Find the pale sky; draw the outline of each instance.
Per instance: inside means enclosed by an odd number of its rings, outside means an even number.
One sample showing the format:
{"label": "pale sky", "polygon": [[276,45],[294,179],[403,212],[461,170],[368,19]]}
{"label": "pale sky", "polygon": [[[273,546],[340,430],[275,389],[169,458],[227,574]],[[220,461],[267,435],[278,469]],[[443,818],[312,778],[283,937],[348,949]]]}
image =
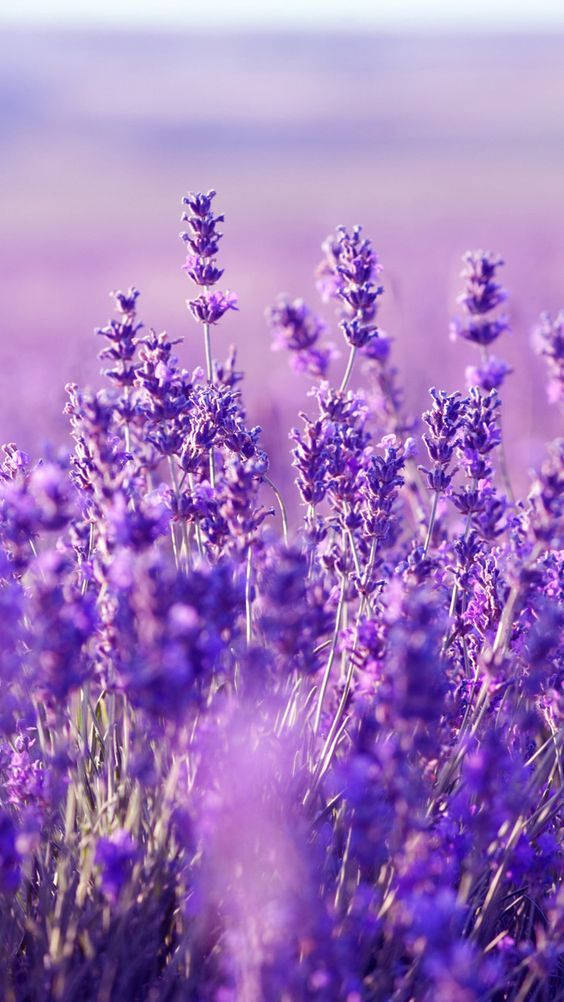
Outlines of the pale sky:
{"label": "pale sky", "polygon": [[452,28],[467,30],[486,28],[499,28],[515,30],[564,28],[564,0],[261,0],[135,0],[6,0],[0,11],[0,22],[35,24],[108,25],[171,28],[178,26],[241,28],[253,27],[274,28],[278,27],[321,28],[367,26],[386,29],[409,28],[421,29]]}

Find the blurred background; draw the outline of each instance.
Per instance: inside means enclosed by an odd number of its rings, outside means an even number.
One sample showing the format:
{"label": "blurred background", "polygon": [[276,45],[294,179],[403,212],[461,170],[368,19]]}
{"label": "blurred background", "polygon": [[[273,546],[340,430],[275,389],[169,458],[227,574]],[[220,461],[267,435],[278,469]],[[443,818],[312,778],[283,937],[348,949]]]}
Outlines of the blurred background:
{"label": "blurred background", "polygon": [[[515,368],[504,389],[510,470],[515,478],[540,458],[543,442],[557,431],[557,414],[546,404],[544,368],[530,350],[530,333],[541,309],[558,310],[564,302],[564,5],[546,0],[525,4],[496,0],[451,5],[441,0],[348,0],[346,6],[334,0],[255,4],[216,0],[210,8],[185,0],[151,3],[51,0],[48,11],[37,0],[23,0],[0,15],[1,186],[0,305],[0,437],[35,451],[46,440],[65,441],[64,384],[68,381],[99,383],[98,340],[91,332],[112,314],[108,290],[137,284],[144,323],[185,339],[179,353],[187,367],[203,360],[200,334],[184,307],[189,288],[181,270],[180,197],[186,190],[217,188],[217,209],[227,214],[221,253],[225,285],[240,294],[240,314],[229,314],[214,333],[214,353],[223,358],[231,342],[238,342],[251,423],[262,423],[274,462],[285,469],[296,409],[307,403],[308,379],[290,372],[285,356],[272,354],[263,312],[281,290],[320,307],[313,278],[321,241],[338,224],[362,223],[380,253],[386,292],[380,323],[392,337],[410,411],[427,405],[427,387],[463,388],[465,365],[475,360],[471,346],[449,342],[448,324],[456,309],[461,253],[479,246],[503,252],[513,332],[495,347]],[[334,366],[339,378],[345,355]]]}

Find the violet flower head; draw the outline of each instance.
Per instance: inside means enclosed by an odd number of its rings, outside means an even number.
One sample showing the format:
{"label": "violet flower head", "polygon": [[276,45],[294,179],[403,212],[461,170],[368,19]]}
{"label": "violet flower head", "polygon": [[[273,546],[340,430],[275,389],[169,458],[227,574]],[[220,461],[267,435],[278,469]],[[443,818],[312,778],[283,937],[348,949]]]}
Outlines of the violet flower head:
{"label": "violet flower head", "polygon": [[507,299],[507,292],[496,280],[496,271],[505,263],[500,256],[489,251],[478,250],[473,252],[468,250],[463,257],[464,265],[461,275],[466,281],[465,289],[458,298],[458,302],[472,315],[483,315],[490,312]]}
{"label": "violet flower head", "polygon": [[332,360],[339,357],[340,352],[331,344],[324,347],[314,347],[292,353],[290,357],[290,365],[295,372],[303,373],[315,379],[325,379],[327,378]]}
{"label": "violet flower head", "polygon": [[481,364],[467,367],[465,373],[468,387],[476,386],[485,391],[495,389],[499,389],[502,385],[506,376],[510,374],[513,370],[506,362],[492,355],[486,359]]}
{"label": "violet flower head", "polygon": [[240,580],[234,579],[233,566],[228,560],[218,561],[211,567],[179,574],[158,556],[142,554],[133,560],[129,574],[130,584],[117,593],[120,608],[118,622],[123,624],[123,633],[118,636],[120,662],[117,666],[120,684],[133,704],[155,718],[183,720],[189,707],[198,704],[221,669],[221,658],[227,654],[230,641],[237,635],[239,618],[243,603]]}
{"label": "violet flower head", "polygon": [[134,383],[136,367],[134,360],[140,331],[143,325],[136,321],[136,304],[140,292],[131,286],[126,292],[116,291],[109,293],[115,302],[116,310],[119,315],[119,319],[111,319],[106,327],[94,329],[96,334],[105,338],[108,344],[99,354],[100,359],[110,362],[110,368],[104,369],[102,373],[122,388],[131,387]]}
{"label": "violet flower head", "polygon": [[235,293],[226,290],[225,294],[221,292],[216,292],[208,294],[203,294],[193,300],[187,301],[187,304],[193,316],[196,321],[205,324],[216,325],[228,310],[238,311],[238,299]]}
{"label": "violet flower head", "polygon": [[79,592],[74,585],[72,575],[73,567],[64,554],[51,551],[41,556],[39,568],[40,573],[36,582],[31,607],[32,626],[30,642],[36,674],[35,680],[46,702],[55,705],[63,700],[85,680],[91,668],[90,660],[86,648],[97,622],[97,615],[92,594]]}
{"label": "violet flower head", "polygon": [[530,518],[532,531],[537,538],[547,540],[554,539],[556,545],[563,546],[562,520],[564,516],[564,438],[558,438],[547,447],[548,455],[544,460],[532,483],[528,499],[530,507]]}
{"label": "violet flower head", "polygon": [[101,889],[106,898],[113,904],[117,903],[125,886],[129,879],[134,865],[139,855],[138,849],[129,832],[123,829],[119,829],[109,837],[103,837],[98,840],[94,858],[95,865],[100,867],[101,875]]}
{"label": "violet flower head", "polygon": [[426,727],[436,728],[444,708],[444,701],[447,691],[447,681],[444,666],[438,656],[439,647],[442,636],[442,612],[434,596],[423,591],[417,591],[405,596],[400,618],[391,624],[390,630],[388,655],[384,664],[382,687],[379,693],[380,702],[377,708],[377,718],[392,721],[398,733],[404,733],[404,740],[426,742],[427,735],[413,733],[414,722],[418,721]]}
{"label": "violet flower head", "polygon": [[223,274],[223,269],[218,267],[216,257],[222,235],[217,229],[217,224],[224,221],[224,215],[214,215],[211,205],[216,193],[211,189],[207,194],[199,193],[190,193],[181,200],[187,208],[181,219],[187,223],[188,229],[181,234],[181,238],[187,245],[189,252],[187,260],[183,268],[196,286],[203,287],[204,291],[192,300],[187,300],[187,305],[196,321],[206,325],[216,325],[228,310],[237,310],[237,296],[228,290],[224,292],[209,292],[209,288],[217,283]]}
{"label": "violet flower head", "polygon": [[281,294],[274,305],[266,310],[266,318],[274,337],[273,350],[287,348],[292,351],[300,351],[311,347],[316,343],[325,330],[325,323],[312,312],[302,299],[291,300],[288,296]]}
{"label": "violet flower head", "polygon": [[362,236],[362,228],[356,225],[350,232],[342,225],[334,237],[329,237],[322,246],[325,256],[317,271],[319,291],[325,300],[332,298],[341,303],[341,318],[340,327],[347,342],[351,347],[362,348],[379,335],[374,323],[383,287],[375,284],[374,280],[381,270],[378,258],[369,239]]}
{"label": "violet flower head", "polygon": [[303,501],[306,505],[315,505],[321,502],[326,495],[329,479],[330,457],[330,448],[326,440],[326,431],[324,421],[320,418],[312,420],[303,412],[301,416],[305,426],[303,431],[294,428],[290,433],[290,437],[295,444],[292,454],[292,464],[297,470],[296,483]]}
{"label": "violet flower head", "polygon": [[171,341],[164,332],[157,333],[152,330],[144,338],[139,350],[140,363],[136,373],[136,388],[138,396],[138,408],[144,419],[144,438],[156,450],[157,456],[170,456],[178,451],[186,436],[186,430],[189,426],[195,382],[198,374],[197,370],[192,374],[180,368],[178,360],[171,352],[179,340]]}
{"label": "violet flower head", "polygon": [[6,811],[0,809],[0,892],[14,893],[18,888],[20,881],[20,857],[16,845],[16,830],[11,817]]}
{"label": "violet flower head", "polygon": [[110,294],[114,299],[117,311],[126,316],[134,317],[136,313],[136,303],[140,293],[135,287],[129,287],[126,293],[120,290],[112,291]]}
{"label": "violet flower head", "polygon": [[316,638],[331,630],[331,617],[320,594],[307,583],[307,557],[294,548],[281,548],[272,554],[265,568],[261,584],[261,609],[260,624],[265,637],[281,658],[283,671],[287,672],[296,669],[303,672],[314,672],[319,666],[319,655],[315,653]]}
{"label": "violet flower head", "polygon": [[[180,234],[181,238],[192,253],[188,260],[191,262],[186,269],[190,272],[193,267],[198,269],[195,277],[191,275],[195,284],[206,285],[212,285],[216,283],[223,273],[214,267],[214,259],[218,251],[219,241],[223,236],[217,229],[217,224],[224,221],[224,215],[214,215],[211,206],[217,192],[210,190],[207,194],[199,193],[190,193],[182,198],[182,203],[189,209],[183,213],[182,220],[188,224],[188,230]],[[201,281],[201,271],[211,266],[218,272],[215,276],[210,274],[212,281]]]}
{"label": "violet flower head", "polygon": [[368,535],[378,540],[380,545],[385,544],[392,532],[394,521],[393,511],[399,489],[404,483],[403,470],[406,458],[410,455],[411,443],[409,439],[403,448],[394,436],[388,436],[381,444],[385,449],[384,456],[376,455],[371,456],[364,474],[364,480],[367,496],[367,510],[364,517],[365,527]]}
{"label": "violet flower head", "polygon": [[493,449],[500,445],[501,439],[498,414],[501,402],[496,390],[483,393],[476,387],[471,387],[463,406],[461,437],[459,452],[460,458],[469,475],[477,481],[486,479],[491,473],[491,466],[487,458]]}
{"label": "violet flower head", "polygon": [[533,333],[533,345],[537,354],[545,358],[548,369],[549,380],[547,386],[547,395],[550,402],[562,405],[564,401],[564,310],[561,310],[553,319],[548,312],[542,313],[538,324]]}
{"label": "violet flower head", "polygon": [[433,399],[432,409],[423,413],[422,417],[429,429],[423,438],[433,465],[432,471],[420,466],[420,470],[425,473],[430,488],[435,491],[444,491],[451,481],[454,471],[448,470],[459,441],[459,431],[463,416],[463,402],[458,392],[450,394],[431,387],[430,392]]}
{"label": "violet flower head", "polygon": [[392,339],[383,330],[379,329],[378,336],[369,340],[363,348],[363,356],[368,360],[373,362],[382,363],[386,362],[390,355]]}
{"label": "violet flower head", "polygon": [[0,469],[0,481],[12,481],[25,476],[30,467],[31,463],[29,455],[23,451],[17,448],[16,443],[6,443],[1,446]]}
{"label": "violet flower head", "polygon": [[123,493],[117,492],[112,499],[108,509],[107,515],[109,526],[108,538],[113,545],[126,547],[139,551],[149,548],[157,539],[166,533],[169,527],[169,517],[163,500],[155,494],[146,496],[138,499],[135,507],[129,506]]}
{"label": "violet flower head", "polygon": [[326,326],[322,319],[310,310],[302,299],[291,300],[287,295],[279,295],[275,305],[266,309],[266,319],[273,335],[272,351],[287,349],[291,352],[290,362],[294,371],[303,372],[317,378],[325,378],[331,359],[336,355],[332,346],[322,347],[318,345],[319,338],[324,334]]}
{"label": "violet flower head", "polygon": [[510,329],[507,318],[502,315],[494,315],[494,311],[507,299],[506,291],[497,280],[496,275],[497,271],[504,263],[500,256],[488,251],[467,251],[463,258],[464,266],[461,275],[465,280],[465,290],[457,297],[465,315],[464,320],[454,320],[451,325],[451,337],[460,337],[473,343],[485,349],[504,332]]}

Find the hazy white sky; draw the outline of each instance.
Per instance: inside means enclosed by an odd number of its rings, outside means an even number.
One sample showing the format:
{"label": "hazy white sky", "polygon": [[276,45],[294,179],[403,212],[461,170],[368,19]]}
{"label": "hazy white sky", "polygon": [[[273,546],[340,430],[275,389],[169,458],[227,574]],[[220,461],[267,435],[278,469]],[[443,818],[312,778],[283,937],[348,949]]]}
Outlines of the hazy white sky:
{"label": "hazy white sky", "polygon": [[0,11],[0,20],[28,24],[38,23],[106,24],[172,27],[179,25],[244,27],[256,25],[265,27],[292,26],[321,28],[327,26],[353,27],[365,24],[382,28],[443,26],[460,28],[501,27],[515,29],[564,27],[564,0],[261,0],[138,0],[6,0]]}

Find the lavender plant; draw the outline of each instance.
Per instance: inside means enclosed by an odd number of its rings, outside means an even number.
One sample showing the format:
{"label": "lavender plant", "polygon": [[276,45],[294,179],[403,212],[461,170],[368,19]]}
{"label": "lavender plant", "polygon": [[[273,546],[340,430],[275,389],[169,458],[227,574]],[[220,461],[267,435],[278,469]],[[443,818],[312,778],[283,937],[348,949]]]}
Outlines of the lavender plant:
{"label": "lavender plant", "polygon": [[[186,196],[186,273],[198,289],[188,309],[203,331],[205,370],[185,371],[167,334],[145,329],[138,317],[138,290],[113,293],[117,315],[100,331],[107,389],[67,388],[73,451],[32,460],[11,443],[3,447],[0,475],[0,992],[6,1002],[422,1002],[541,1002],[562,998],[564,897],[561,885],[562,761],[562,442],[552,443],[526,497],[510,503],[497,485],[501,436],[499,388],[509,369],[487,353],[508,322],[495,312],[507,296],[495,277],[502,260],[486,252],[466,255],[459,335],[483,351],[466,393],[431,389],[432,407],[423,416],[428,465],[416,467],[418,426],[406,413],[389,337],[376,326],[381,264],[361,228],[341,228],[326,243],[317,276],[321,295],[338,303],[338,326],[350,351],[340,379],[328,375],[338,353],[322,341],[329,326],[299,300],[283,297],[266,313],[276,341],[314,383],[300,429],[291,431],[296,484],[304,519],[290,526],[284,499],[291,485],[272,482],[259,428],[247,423],[234,350],[223,363],[214,357],[210,330],[238,303],[233,293],[212,291],[223,275],[217,259],[223,215],[213,215],[211,192]],[[542,317],[539,340],[553,387],[561,374],[561,320]],[[348,388],[358,355],[370,381],[365,390]]]}

